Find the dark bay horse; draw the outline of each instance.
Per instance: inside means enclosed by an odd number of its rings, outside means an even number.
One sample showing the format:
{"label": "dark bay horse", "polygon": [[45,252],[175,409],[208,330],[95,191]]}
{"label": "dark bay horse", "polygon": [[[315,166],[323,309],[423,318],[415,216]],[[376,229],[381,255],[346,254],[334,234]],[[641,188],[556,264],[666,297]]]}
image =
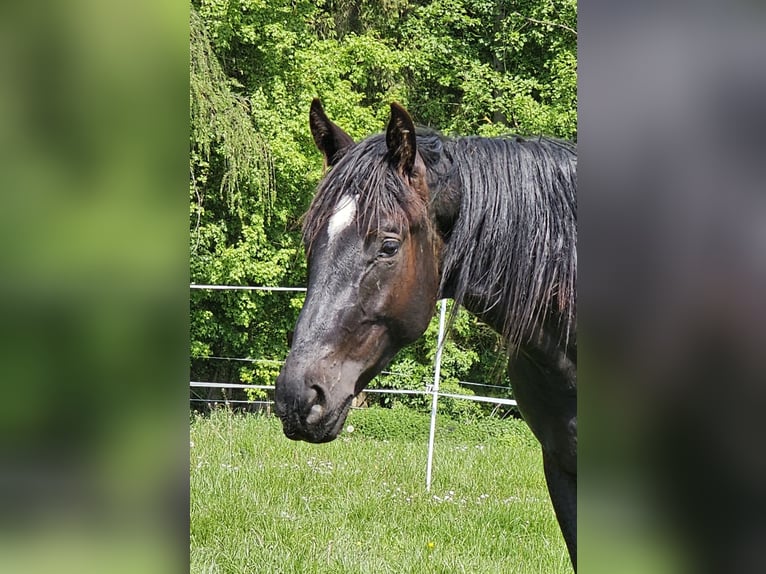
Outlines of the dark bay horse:
{"label": "dark bay horse", "polygon": [[510,378],[521,413],[542,446],[544,471],[553,505],[574,566],[576,561],[576,150],[572,143],[542,138],[447,138],[433,132],[416,129],[406,109],[393,103],[386,131],[357,143],[327,117],[318,99],[313,101],[310,112],[310,131],[329,168],[304,219],[303,234],[309,269],[308,293],[294,332],[292,348],[276,383],[276,410],[288,438],[313,442],[331,441],[338,435],[354,398],[401,348],[420,337],[428,325],[438,298],[451,298],[490,325],[508,341]]}

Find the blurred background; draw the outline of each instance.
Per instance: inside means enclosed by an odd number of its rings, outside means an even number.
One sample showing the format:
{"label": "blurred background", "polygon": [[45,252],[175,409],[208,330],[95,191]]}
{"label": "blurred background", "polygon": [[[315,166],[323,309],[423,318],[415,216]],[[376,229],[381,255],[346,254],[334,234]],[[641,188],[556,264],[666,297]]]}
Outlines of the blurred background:
{"label": "blurred background", "polygon": [[579,367],[580,479],[578,496],[582,572],[758,572],[766,570],[766,458],[762,453],[766,391],[762,354],[766,283],[766,117],[761,103],[766,95],[764,13],[753,5],[673,2],[624,5],[585,1],[579,5],[579,283],[581,354]]}
{"label": "blurred background", "polygon": [[0,9],[0,209],[0,357],[2,389],[0,417],[0,570],[7,572],[158,572],[185,567],[188,533],[188,413],[185,402],[188,367],[188,279],[186,186],[188,179],[188,4],[183,2],[74,2],[7,2]]}

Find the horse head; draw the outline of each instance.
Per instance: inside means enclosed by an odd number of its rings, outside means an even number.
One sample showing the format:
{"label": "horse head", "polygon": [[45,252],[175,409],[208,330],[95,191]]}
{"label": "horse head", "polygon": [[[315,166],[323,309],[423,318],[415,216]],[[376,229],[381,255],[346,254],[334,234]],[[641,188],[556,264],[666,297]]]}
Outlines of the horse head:
{"label": "horse head", "polygon": [[323,153],[327,172],[304,219],[303,233],[308,263],[308,291],[294,331],[292,347],[276,382],[275,410],[282,421],[285,434],[292,439],[323,443],[334,439],[341,430],[354,397],[381,371],[401,348],[417,339],[429,325],[439,288],[439,240],[428,215],[429,192],[425,164],[417,149],[415,127],[407,111],[393,103],[386,132],[357,143],[327,117],[318,100],[312,101],[309,126],[318,149]]}

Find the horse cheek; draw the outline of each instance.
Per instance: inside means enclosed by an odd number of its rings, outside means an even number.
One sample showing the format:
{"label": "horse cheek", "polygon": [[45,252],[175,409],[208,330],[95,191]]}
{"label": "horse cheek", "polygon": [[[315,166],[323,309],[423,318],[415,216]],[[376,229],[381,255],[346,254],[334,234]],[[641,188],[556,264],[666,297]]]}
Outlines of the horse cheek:
{"label": "horse cheek", "polygon": [[393,291],[395,313],[400,322],[402,335],[405,340],[405,344],[415,341],[426,329],[433,314],[438,285],[435,277],[436,273],[435,269],[431,269],[431,262],[429,258],[418,260],[411,252],[403,268],[396,287]]}

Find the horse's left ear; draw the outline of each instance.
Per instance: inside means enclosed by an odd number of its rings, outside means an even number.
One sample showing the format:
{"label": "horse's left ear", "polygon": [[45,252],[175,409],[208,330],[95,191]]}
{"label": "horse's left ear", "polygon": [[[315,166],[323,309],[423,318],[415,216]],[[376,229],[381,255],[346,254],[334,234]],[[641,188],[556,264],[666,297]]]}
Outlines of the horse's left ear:
{"label": "horse's left ear", "polygon": [[309,116],[310,129],[316,145],[325,157],[325,167],[330,167],[336,164],[347,149],[355,144],[353,139],[337,125],[330,120],[324,111],[322,106],[320,100],[315,98],[311,104]]}
{"label": "horse's left ear", "polygon": [[391,115],[386,132],[386,141],[391,161],[403,175],[412,175],[417,155],[415,126],[407,111],[397,103],[391,103]]}

